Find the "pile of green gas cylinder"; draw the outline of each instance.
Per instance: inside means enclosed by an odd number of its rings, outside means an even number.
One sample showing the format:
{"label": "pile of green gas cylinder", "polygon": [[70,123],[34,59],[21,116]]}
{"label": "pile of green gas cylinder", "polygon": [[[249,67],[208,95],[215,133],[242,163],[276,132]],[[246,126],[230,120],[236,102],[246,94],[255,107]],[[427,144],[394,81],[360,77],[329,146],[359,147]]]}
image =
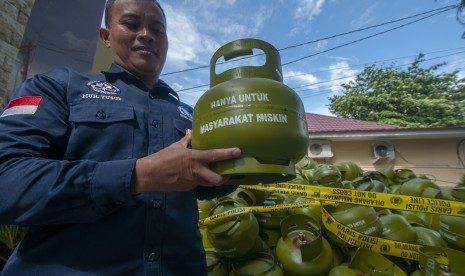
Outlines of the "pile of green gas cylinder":
{"label": "pile of green gas cylinder", "polygon": [[[240,39],[226,44],[215,51],[210,64],[210,88],[199,100],[194,109],[192,133],[192,149],[205,149],[241,147],[241,158],[219,162],[211,168],[220,174],[231,176],[230,183],[238,188],[227,196],[207,201],[199,201],[199,227],[205,249],[209,275],[329,275],[333,276],[394,275],[465,275],[465,185],[447,188],[439,187],[430,179],[416,175],[412,170],[388,168],[376,171],[363,171],[356,163],[319,164],[304,155],[308,148],[308,131],[304,107],[298,95],[284,84],[279,51],[267,42],[255,39]],[[265,58],[264,64],[240,66],[217,73],[216,66],[221,57],[226,61],[253,55],[254,50],[262,50]],[[330,200],[309,196],[306,185],[333,189],[333,199],[347,199],[347,201]],[[299,187],[292,193],[277,189],[252,189],[242,185],[260,183],[275,183],[284,187]],[[365,194],[380,196],[376,200],[368,198],[355,202],[345,195]],[[399,208],[403,197],[413,201],[403,209]],[[455,204],[454,211],[445,205]],[[458,206],[451,201],[462,203],[464,207]]]}
{"label": "pile of green gas cylinder", "polygon": [[[361,205],[343,202],[326,205],[317,204],[310,207],[273,209],[273,207],[291,204],[318,201],[314,198],[293,196],[288,194],[263,190],[248,189],[238,185],[234,192],[226,196],[209,200],[198,201],[200,219],[211,217],[240,207],[267,206],[271,211],[232,214],[223,219],[199,226],[206,254],[209,275],[329,275],[333,276],[354,275],[465,275],[465,216],[449,215],[407,210],[392,209],[384,207]],[[296,177],[290,183],[352,190],[405,195],[416,197],[440,199],[465,203],[465,186],[441,187],[426,177],[417,175],[412,170],[388,168],[372,171],[364,171],[354,162],[342,162],[334,164],[319,164],[310,158],[305,157],[295,165]],[[322,220],[322,208],[341,224],[375,239],[389,240],[401,244],[410,244],[419,245],[418,259],[406,258],[399,256],[382,254],[365,247],[357,247],[345,241],[327,229]]]}

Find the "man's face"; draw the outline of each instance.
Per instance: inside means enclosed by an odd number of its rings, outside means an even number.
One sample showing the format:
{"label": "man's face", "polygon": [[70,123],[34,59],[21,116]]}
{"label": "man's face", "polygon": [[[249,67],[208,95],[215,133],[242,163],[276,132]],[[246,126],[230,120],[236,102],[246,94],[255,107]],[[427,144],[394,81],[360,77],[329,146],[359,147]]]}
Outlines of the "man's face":
{"label": "man's face", "polygon": [[131,0],[119,0],[114,3],[111,14],[111,19],[107,39],[104,38],[106,45],[111,48],[114,61],[132,73],[144,80],[157,80],[165,62],[168,48],[168,41],[166,33],[166,24],[165,19],[161,11],[156,4],[151,1]]}

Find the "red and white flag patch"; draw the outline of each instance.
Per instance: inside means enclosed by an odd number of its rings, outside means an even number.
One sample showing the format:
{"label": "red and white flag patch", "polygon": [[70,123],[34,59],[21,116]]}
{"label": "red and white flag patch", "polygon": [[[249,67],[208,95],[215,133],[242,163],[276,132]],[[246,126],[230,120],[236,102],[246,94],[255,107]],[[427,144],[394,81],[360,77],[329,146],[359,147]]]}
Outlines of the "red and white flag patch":
{"label": "red and white flag patch", "polygon": [[13,100],[11,101],[0,117],[4,117],[14,115],[28,114],[30,115],[35,114],[42,99],[42,96],[25,96]]}

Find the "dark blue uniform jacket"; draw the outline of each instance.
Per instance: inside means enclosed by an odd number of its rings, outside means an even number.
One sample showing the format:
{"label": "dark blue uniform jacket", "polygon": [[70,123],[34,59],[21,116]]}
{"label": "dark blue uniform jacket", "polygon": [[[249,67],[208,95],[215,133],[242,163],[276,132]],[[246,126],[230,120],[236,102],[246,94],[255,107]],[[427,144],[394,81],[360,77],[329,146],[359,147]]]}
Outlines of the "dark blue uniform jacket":
{"label": "dark blue uniform jacket", "polygon": [[60,69],[36,76],[26,81],[15,93],[9,106],[0,117],[0,224],[17,224],[29,227],[29,232],[14,252],[4,269],[2,275],[188,275],[205,275],[205,257],[198,228],[198,215],[197,198],[203,199],[215,196],[213,190],[198,188],[188,192],[159,193],[153,192],[133,196],[130,192],[130,181],[136,159],[158,151],[179,140],[191,126],[193,108],[179,101],[178,95],[161,80],[156,87],[148,90],[141,81],[118,65],[113,64],[109,71],[99,74],[82,74],[69,69]]}

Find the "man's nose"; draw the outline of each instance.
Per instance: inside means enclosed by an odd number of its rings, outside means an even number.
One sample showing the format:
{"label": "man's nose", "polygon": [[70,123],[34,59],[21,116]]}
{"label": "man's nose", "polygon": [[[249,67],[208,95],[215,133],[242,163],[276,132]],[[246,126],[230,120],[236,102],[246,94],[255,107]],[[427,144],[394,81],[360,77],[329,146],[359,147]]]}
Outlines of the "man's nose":
{"label": "man's nose", "polygon": [[144,27],[139,31],[138,36],[138,38],[143,40],[152,41],[154,40],[153,36],[148,28]]}

